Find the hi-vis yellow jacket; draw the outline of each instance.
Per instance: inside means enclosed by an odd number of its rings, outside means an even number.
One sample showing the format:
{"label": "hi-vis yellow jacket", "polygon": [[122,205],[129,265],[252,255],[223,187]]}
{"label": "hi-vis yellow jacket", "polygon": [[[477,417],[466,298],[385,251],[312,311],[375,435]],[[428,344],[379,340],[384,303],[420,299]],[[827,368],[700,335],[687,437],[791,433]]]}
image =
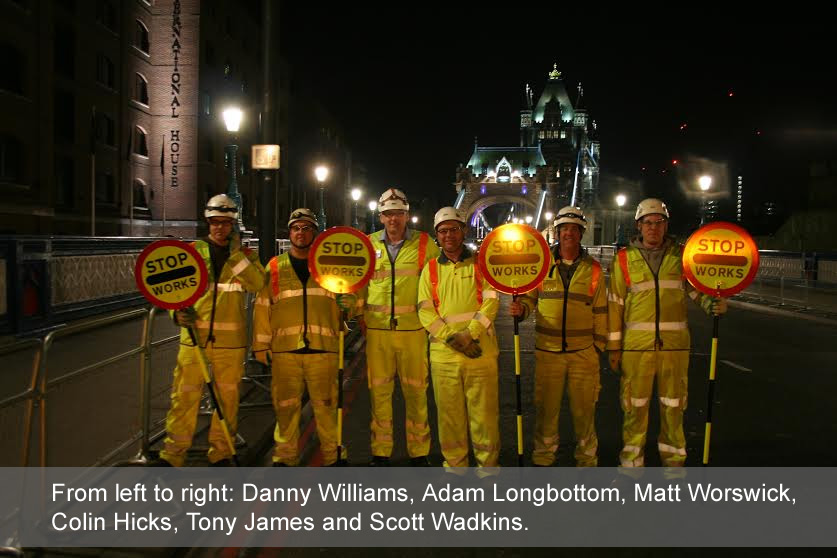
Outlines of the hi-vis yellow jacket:
{"label": "hi-vis yellow jacket", "polygon": [[436,258],[439,254],[439,249],[426,232],[410,231],[410,238],[405,239],[392,266],[384,240],[384,230],[368,235],[376,252],[376,261],[374,274],[368,285],[359,295],[359,300],[365,300],[364,318],[368,328],[388,330],[411,331],[423,329],[417,314],[418,283],[421,271],[427,261]]}
{"label": "hi-vis yellow jacket", "polygon": [[548,275],[537,289],[524,295],[519,299],[525,308],[525,318],[536,306],[536,349],[553,352],[573,352],[585,349],[593,345],[600,351],[604,351],[608,336],[607,315],[607,298],[605,282],[601,272],[601,264],[584,251],[581,255],[581,259],[571,278],[569,285],[565,286],[558,270],[558,264],[553,256]]}
{"label": "hi-vis yellow jacket", "polygon": [[697,292],[685,279],[682,268],[682,247],[669,239],[658,272],[655,276],[637,246],[629,246],[618,251],[610,270],[610,287],[608,297],[608,314],[609,330],[607,350],[643,351],[654,350],[690,350],[690,335],[687,322],[687,297],[691,298],[708,314],[711,310],[712,298]]}
{"label": "hi-vis yellow jacket", "polygon": [[[265,275],[264,270],[255,252],[245,248],[231,254],[223,267],[219,277],[214,276],[210,253],[210,248],[206,241],[198,240],[192,244],[204,260],[208,273],[208,289],[193,306],[197,313],[196,328],[202,346],[206,347],[209,342],[213,340],[215,348],[241,348],[247,346],[247,318],[245,308],[245,291],[255,293],[264,286]],[[180,344],[193,346],[187,327],[181,328]]]}
{"label": "hi-vis yellow jacket", "polygon": [[254,310],[253,351],[270,350],[275,353],[294,351],[307,348],[320,351],[338,352],[340,310],[336,303],[336,295],[320,287],[310,276],[304,286],[293,269],[289,253],[274,257],[268,264],[268,273],[266,285],[258,294]]}
{"label": "hi-vis yellow jacket", "polygon": [[443,254],[429,262],[422,271],[419,286],[419,318],[423,327],[430,333],[431,360],[444,361],[457,361],[465,356],[444,344],[447,339],[456,332],[468,329],[473,339],[479,340],[484,356],[496,356],[499,352],[493,323],[499,308],[499,294],[483,280],[476,264],[476,259],[466,248],[461,261],[453,263]]}

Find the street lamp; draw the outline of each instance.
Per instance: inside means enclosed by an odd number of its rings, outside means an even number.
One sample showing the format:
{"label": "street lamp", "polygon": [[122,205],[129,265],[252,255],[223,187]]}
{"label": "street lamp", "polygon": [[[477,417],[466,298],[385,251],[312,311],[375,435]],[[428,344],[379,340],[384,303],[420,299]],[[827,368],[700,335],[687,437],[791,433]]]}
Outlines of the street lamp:
{"label": "street lamp", "polygon": [[351,191],[351,197],[354,202],[354,215],[353,220],[352,227],[359,230],[358,213],[358,202],[362,195],[361,189],[357,188],[353,188]]}
{"label": "street lamp", "polygon": [[700,222],[700,226],[704,226],[706,219],[706,194],[711,187],[712,183],[712,177],[707,175],[699,176],[698,183],[701,193]]}
{"label": "street lamp", "polygon": [[315,176],[319,184],[319,200],[320,204],[318,220],[320,225],[320,230],[324,230],[327,228],[324,204],[324,192],[325,182],[329,174],[329,169],[324,165],[320,165],[315,168]]}
{"label": "street lamp", "polygon": [[415,225],[417,224],[419,219],[417,215],[416,217],[415,215],[411,217],[411,221],[413,225]]}
{"label": "street lamp", "polygon": [[238,210],[238,216],[235,228],[238,231],[244,230],[242,217],[243,213],[242,208],[242,198],[238,189],[237,178],[237,153],[238,147],[235,142],[236,138],[235,134],[239,131],[243,115],[242,111],[238,107],[232,106],[222,110],[222,116],[226,129],[230,134],[230,143],[226,145],[225,150],[228,166],[229,164],[229,180],[227,194],[235,203]]}
{"label": "street lamp", "polygon": [[617,211],[617,228],[615,241],[618,246],[621,246],[625,244],[624,232],[622,220],[622,208],[625,204],[627,200],[626,196],[623,194],[618,194],[615,198],[616,203],[618,208]]}
{"label": "street lamp", "polygon": [[368,218],[368,227],[369,233],[373,233],[376,229],[375,224],[375,212],[377,208],[378,204],[376,200],[371,200],[368,204],[369,211]]}
{"label": "street lamp", "polygon": [[553,213],[550,211],[546,211],[544,215],[546,220],[547,225],[546,230],[546,236],[547,244],[551,246],[551,232],[553,225]]}
{"label": "street lamp", "polygon": [[526,224],[531,224],[533,220],[533,217],[530,215],[526,215],[525,220]]}

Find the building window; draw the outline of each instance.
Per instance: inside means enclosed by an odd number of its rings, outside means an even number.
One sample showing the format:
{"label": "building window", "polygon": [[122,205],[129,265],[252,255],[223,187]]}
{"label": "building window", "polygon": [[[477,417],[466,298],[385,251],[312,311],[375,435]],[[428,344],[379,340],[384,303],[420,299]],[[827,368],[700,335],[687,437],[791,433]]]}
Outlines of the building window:
{"label": "building window", "polygon": [[97,0],[96,11],[96,21],[112,31],[116,32],[116,19],[115,8],[110,0]]}
{"label": "building window", "polygon": [[75,200],[75,187],[74,162],[72,158],[66,157],[61,157],[56,159],[55,166],[56,204],[62,207],[73,207]]}
{"label": "building window", "polygon": [[114,120],[104,113],[97,113],[97,120],[96,139],[101,143],[110,146],[115,146],[115,125]]}
{"label": "building window", "polygon": [[56,27],[53,45],[53,51],[54,69],[57,74],[72,79],[75,75],[75,34],[72,29],[64,27]]}
{"label": "building window", "polygon": [[141,156],[148,157],[148,150],[147,145],[146,132],[139,126],[134,126],[133,149],[133,153]]}
{"label": "building window", "polygon": [[135,83],[134,100],[142,104],[147,106],[149,105],[148,88],[148,84],[146,79],[140,74],[136,72],[135,77]]}
{"label": "building window", "polygon": [[232,62],[228,59],[227,59],[224,64],[224,75],[225,79],[230,79],[233,73],[233,71]]}
{"label": "building window", "polygon": [[0,136],[0,182],[9,183],[18,183],[22,182],[22,159],[23,151],[21,143],[15,138],[8,136]]}
{"label": "building window", "polygon": [[115,205],[115,182],[113,174],[109,169],[96,173],[95,188],[95,200],[97,204]]}
{"label": "building window", "polygon": [[560,138],[562,139],[566,139],[566,130],[561,130],[560,134]]}
{"label": "building window", "polygon": [[214,47],[212,43],[206,40],[204,49],[205,59],[206,64],[210,66],[215,66],[215,54]]}
{"label": "building window", "polygon": [[19,94],[23,94],[24,72],[25,64],[22,52],[11,44],[0,44],[0,89]]}
{"label": "building window", "polygon": [[150,54],[150,46],[149,33],[147,28],[143,22],[138,19],[135,22],[136,25],[135,32],[134,46],[142,52],[146,54]]}
{"label": "building window", "polygon": [[540,139],[544,139],[545,137],[545,132],[542,130],[541,129],[538,133],[539,140]]}
{"label": "building window", "polygon": [[144,210],[149,209],[145,192],[146,185],[141,179],[134,179],[133,186],[133,205],[135,209]]}
{"label": "building window", "polygon": [[114,89],[115,81],[115,76],[114,63],[105,55],[100,52],[97,56],[96,78],[97,82],[111,89]]}
{"label": "building window", "polygon": [[75,98],[73,94],[62,90],[55,90],[54,95],[54,110],[53,114],[54,134],[56,138],[73,142],[75,139]]}

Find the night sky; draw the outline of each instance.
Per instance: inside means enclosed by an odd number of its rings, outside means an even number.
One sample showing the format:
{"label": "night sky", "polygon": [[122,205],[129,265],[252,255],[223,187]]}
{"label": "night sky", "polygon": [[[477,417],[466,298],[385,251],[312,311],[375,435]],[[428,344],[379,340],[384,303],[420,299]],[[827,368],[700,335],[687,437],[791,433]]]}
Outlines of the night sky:
{"label": "night sky", "polygon": [[[545,13],[533,8],[521,13],[474,3],[465,8],[413,6],[418,12],[398,16],[385,7],[358,7],[358,2],[342,9],[324,11],[312,3],[285,3],[282,8],[281,49],[294,68],[294,89],[317,96],[343,126],[356,158],[367,166],[371,188],[379,190],[392,185],[405,188],[410,195],[429,188],[452,200],[456,164],[467,162],[476,135],[481,145],[517,146],[519,115],[525,83],[530,83],[538,97],[556,60],[573,99],[577,82],[584,84],[584,103],[599,126],[602,171],[651,183],[673,160],[689,154],[730,162],[814,144],[833,153],[837,147],[837,123],[833,85],[837,80],[834,39],[826,18],[807,11],[803,21],[778,11],[767,19],[737,17],[701,6],[701,12],[596,15],[582,11]],[[769,150],[751,149],[761,141]]]}

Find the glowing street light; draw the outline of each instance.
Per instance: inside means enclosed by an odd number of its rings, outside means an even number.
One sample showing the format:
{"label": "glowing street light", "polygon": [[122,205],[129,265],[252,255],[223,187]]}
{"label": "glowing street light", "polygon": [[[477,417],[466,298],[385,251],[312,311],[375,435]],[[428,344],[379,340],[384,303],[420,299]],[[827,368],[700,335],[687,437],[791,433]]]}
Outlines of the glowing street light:
{"label": "glowing street light", "polygon": [[319,184],[319,200],[320,204],[318,220],[320,226],[320,230],[324,230],[327,228],[325,211],[324,206],[324,193],[325,181],[327,180],[329,173],[329,168],[324,165],[319,165],[314,169],[315,176]]}
{"label": "glowing street light", "polygon": [[411,217],[411,221],[413,225],[415,225],[417,224],[419,220],[418,216],[415,216],[415,215]]}
{"label": "glowing street light", "polygon": [[704,225],[706,221],[706,193],[711,189],[713,178],[708,175],[701,175],[698,180],[698,184],[701,191],[700,220],[700,226]]}
{"label": "glowing street light", "polygon": [[527,215],[525,218],[526,225],[527,224],[531,224],[533,220],[533,218],[531,215]]}
{"label": "glowing street light", "polygon": [[615,196],[615,201],[617,205],[617,228],[615,241],[618,247],[626,244],[626,242],[622,220],[622,207],[627,203],[627,197],[621,193]]}
{"label": "glowing street light", "polygon": [[244,230],[242,206],[242,198],[237,186],[237,154],[238,148],[235,135],[240,129],[241,122],[243,118],[243,114],[240,108],[231,105],[222,111],[222,117],[226,129],[230,135],[230,141],[225,148],[227,162],[229,170],[229,177],[227,194],[235,203],[238,210],[238,217],[235,226],[237,231]]}
{"label": "glowing street light", "polygon": [[369,213],[368,214],[368,227],[369,233],[373,233],[376,229],[375,224],[375,212],[378,206],[378,201],[372,200],[368,202]]}

